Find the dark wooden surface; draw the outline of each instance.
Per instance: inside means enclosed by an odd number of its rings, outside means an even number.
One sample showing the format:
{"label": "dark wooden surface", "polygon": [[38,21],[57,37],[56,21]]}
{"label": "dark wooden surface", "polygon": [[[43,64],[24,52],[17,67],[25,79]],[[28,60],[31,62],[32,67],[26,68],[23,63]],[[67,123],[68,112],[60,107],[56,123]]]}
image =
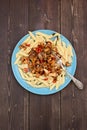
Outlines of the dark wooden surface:
{"label": "dark wooden surface", "polygon": [[[0,130],[87,130],[87,0],[54,0],[56,1],[50,0],[0,0]],[[76,51],[77,57],[77,67],[75,76],[80,79],[84,84],[84,88],[82,91],[78,90],[72,82],[63,90],[61,92],[48,96],[41,96],[33,94],[25,90],[18,84],[13,75],[11,67],[11,55],[14,48],[16,44],[20,39],[23,36],[30,30],[32,31],[39,29],[49,29],[54,30],[66,36],[70,40]]]}

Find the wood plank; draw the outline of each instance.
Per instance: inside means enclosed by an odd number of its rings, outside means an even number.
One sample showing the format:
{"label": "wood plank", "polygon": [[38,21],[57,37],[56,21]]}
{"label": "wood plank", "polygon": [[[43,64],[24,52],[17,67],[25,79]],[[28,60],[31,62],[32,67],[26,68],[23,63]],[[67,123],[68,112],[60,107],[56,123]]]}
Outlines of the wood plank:
{"label": "wood plank", "polygon": [[[31,94],[30,95],[30,130],[35,130],[33,129],[40,130],[58,130],[58,129],[60,130],[60,93],[58,93],[53,95],[47,96],[42,96]],[[60,32],[60,2],[59,0],[55,0],[55,2],[51,1],[53,0],[42,1],[44,0],[38,1],[31,0],[30,2],[29,11],[30,17],[29,15],[29,20],[30,30],[43,29],[50,29],[55,30],[59,32]]]}
{"label": "wood plank", "polygon": [[[87,4],[86,0],[68,1],[67,3],[67,0],[62,0],[61,7],[61,33],[65,35],[72,43],[76,51],[77,57],[77,68],[75,76],[80,79],[84,82],[84,86],[86,86],[87,82],[86,77],[87,76],[86,67],[87,60],[83,60],[84,58],[87,54],[87,48],[86,44],[87,40],[86,38],[87,28],[86,20],[87,22],[87,14],[84,13],[87,12],[86,5]],[[78,90],[72,82],[71,82],[66,89],[64,89],[61,93],[61,130],[68,130],[66,129],[72,130],[70,129],[77,130],[85,130],[87,127],[87,120],[86,122],[87,114],[87,106],[86,102],[87,96],[87,90],[85,87],[83,91]]]}
{"label": "wood plank", "polygon": [[[73,102],[74,98],[74,85],[71,81],[70,83],[63,91],[62,89],[61,96],[61,130],[69,130],[73,129],[72,120],[73,122],[73,106],[74,108],[73,104],[74,100]],[[72,45],[73,45],[72,35],[73,23],[73,16],[72,12],[73,8],[73,4],[72,1],[68,1],[67,3],[67,0],[61,0],[61,33],[65,36],[71,41]]]}
{"label": "wood plank", "polygon": [[20,86],[15,79],[12,72],[10,65],[10,60],[12,52],[15,46],[22,36],[23,36],[27,33],[28,29],[28,5],[27,0],[21,0],[17,1],[14,0],[10,1],[9,11],[9,15],[8,20],[9,20],[8,27],[8,48],[9,54],[8,67],[9,83],[9,130],[28,130],[28,108],[29,102],[28,104],[29,93]]}
{"label": "wood plank", "polygon": [[86,9],[87,2],[86,0],[82,1],[83,0],[77,1],[74,0],[73,4],[74,10],[74,23],[73,36],[74,46],[76,50],[77,54],[77,64],[78,62],[77,67],[78,67],[77,70],[76,77],[77,77],[82,80],[82,81],[84,84],[84,90],[80,92],[81,91],[78,91],[75,87],[75,100],[73,104],[77,107],[74,108],[73,106],[74,112],[74,116],[73,125],[74,129],[85,130],[87,127],[87,99],[86,101],[87,97],[87,90],[86,85],[87,87],[87,81],[86,76],[87,78],[87,73],[86,69],[87,57],[86,60],[82,60],[86,57],[87,53],[87,36],[86,38],[87,30],[87,14],[84,12],[87,12],[87,7]]}
{"label": "wood plank", "polygon": [[[8,13],[9,7],[8,9],[9,5],[9,0],[5,1],[6,0],[1,0],[0,3],[0,130],[8,130],[8,125],[9,121],[8,114],[9,109],[8,108],[8,86],[7,82],[8,84],[8,78],[7,80],[8,74],[8,68],[7,64],[8,60],[8,50],[5,48],[8,48],[7,41],[8,41],[8,37],[7,33],[8,29],[7,22],[8,24]],[[3,3],[7,2],[6,3],[6,4]]]}

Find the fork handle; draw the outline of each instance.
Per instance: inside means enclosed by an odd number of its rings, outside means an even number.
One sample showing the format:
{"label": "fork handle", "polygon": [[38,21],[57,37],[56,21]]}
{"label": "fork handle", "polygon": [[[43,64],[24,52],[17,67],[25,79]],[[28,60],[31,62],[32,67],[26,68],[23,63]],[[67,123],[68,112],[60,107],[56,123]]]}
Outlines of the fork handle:
{"label": "fork handle", "polygon": [[77,79],[69,73],[67,71],[67,73],[72,80],[78,88],[82,90],[83,88],[83,83]]}

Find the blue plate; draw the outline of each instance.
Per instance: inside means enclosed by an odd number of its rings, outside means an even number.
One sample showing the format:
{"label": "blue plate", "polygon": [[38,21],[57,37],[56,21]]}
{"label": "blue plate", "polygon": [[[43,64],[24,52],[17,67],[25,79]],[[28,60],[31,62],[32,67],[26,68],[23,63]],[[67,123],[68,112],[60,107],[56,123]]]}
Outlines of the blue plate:
{"label": "blue plate", "polygon": [[[28,33],[27,35],[26,35],[18,42],[13,51],[11,61],[12,70],[15,77],[19,84],[25,89],[35,94],[44,95],[54,94],[54,93],[58,92],[63,89],[70,83],[71,79],[67,76],[66,75],[65,82],[65,83],[60,86],[57,90],[55,88],[51,90],[47,88],[34,88],[28,84],[27,84],[25,80],[23,79],[22,78],[18,70],[17,64],[16,66],[14,63],[16,59],[16,54],[19,50],[19,44],[20,46],[29,35]],[[73,50],[73,59],[72,64],[71,66],[67,68],[68,72],[69,72],[73,75],[75,74],[76,66],[76,62],[77,64],[76,59],[76,54],[74,49],[72,46]],[[38,30],[33,32],[34,34],[39,31],[40,32],[47,33],[45,34],[50,34],[55,33],[55,31],[49,30]],[[71,44],[67,38],[65,38],[62,34],[61,36],[62,42],[63,40],[66,44],[67,45]]]}

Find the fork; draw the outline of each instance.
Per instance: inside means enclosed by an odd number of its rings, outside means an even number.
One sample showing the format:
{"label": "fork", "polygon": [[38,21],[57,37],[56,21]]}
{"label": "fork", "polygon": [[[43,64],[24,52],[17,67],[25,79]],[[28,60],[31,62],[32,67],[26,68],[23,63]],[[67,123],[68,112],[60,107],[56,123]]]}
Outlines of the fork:
{"label": "fork", "polygon": [[77,79],[66,70],[63,64],[61,59],[59,59],[57,63],[59,64],[66,73],[71,79],[78,88],[82,90],[83,88],[83,83]]}

